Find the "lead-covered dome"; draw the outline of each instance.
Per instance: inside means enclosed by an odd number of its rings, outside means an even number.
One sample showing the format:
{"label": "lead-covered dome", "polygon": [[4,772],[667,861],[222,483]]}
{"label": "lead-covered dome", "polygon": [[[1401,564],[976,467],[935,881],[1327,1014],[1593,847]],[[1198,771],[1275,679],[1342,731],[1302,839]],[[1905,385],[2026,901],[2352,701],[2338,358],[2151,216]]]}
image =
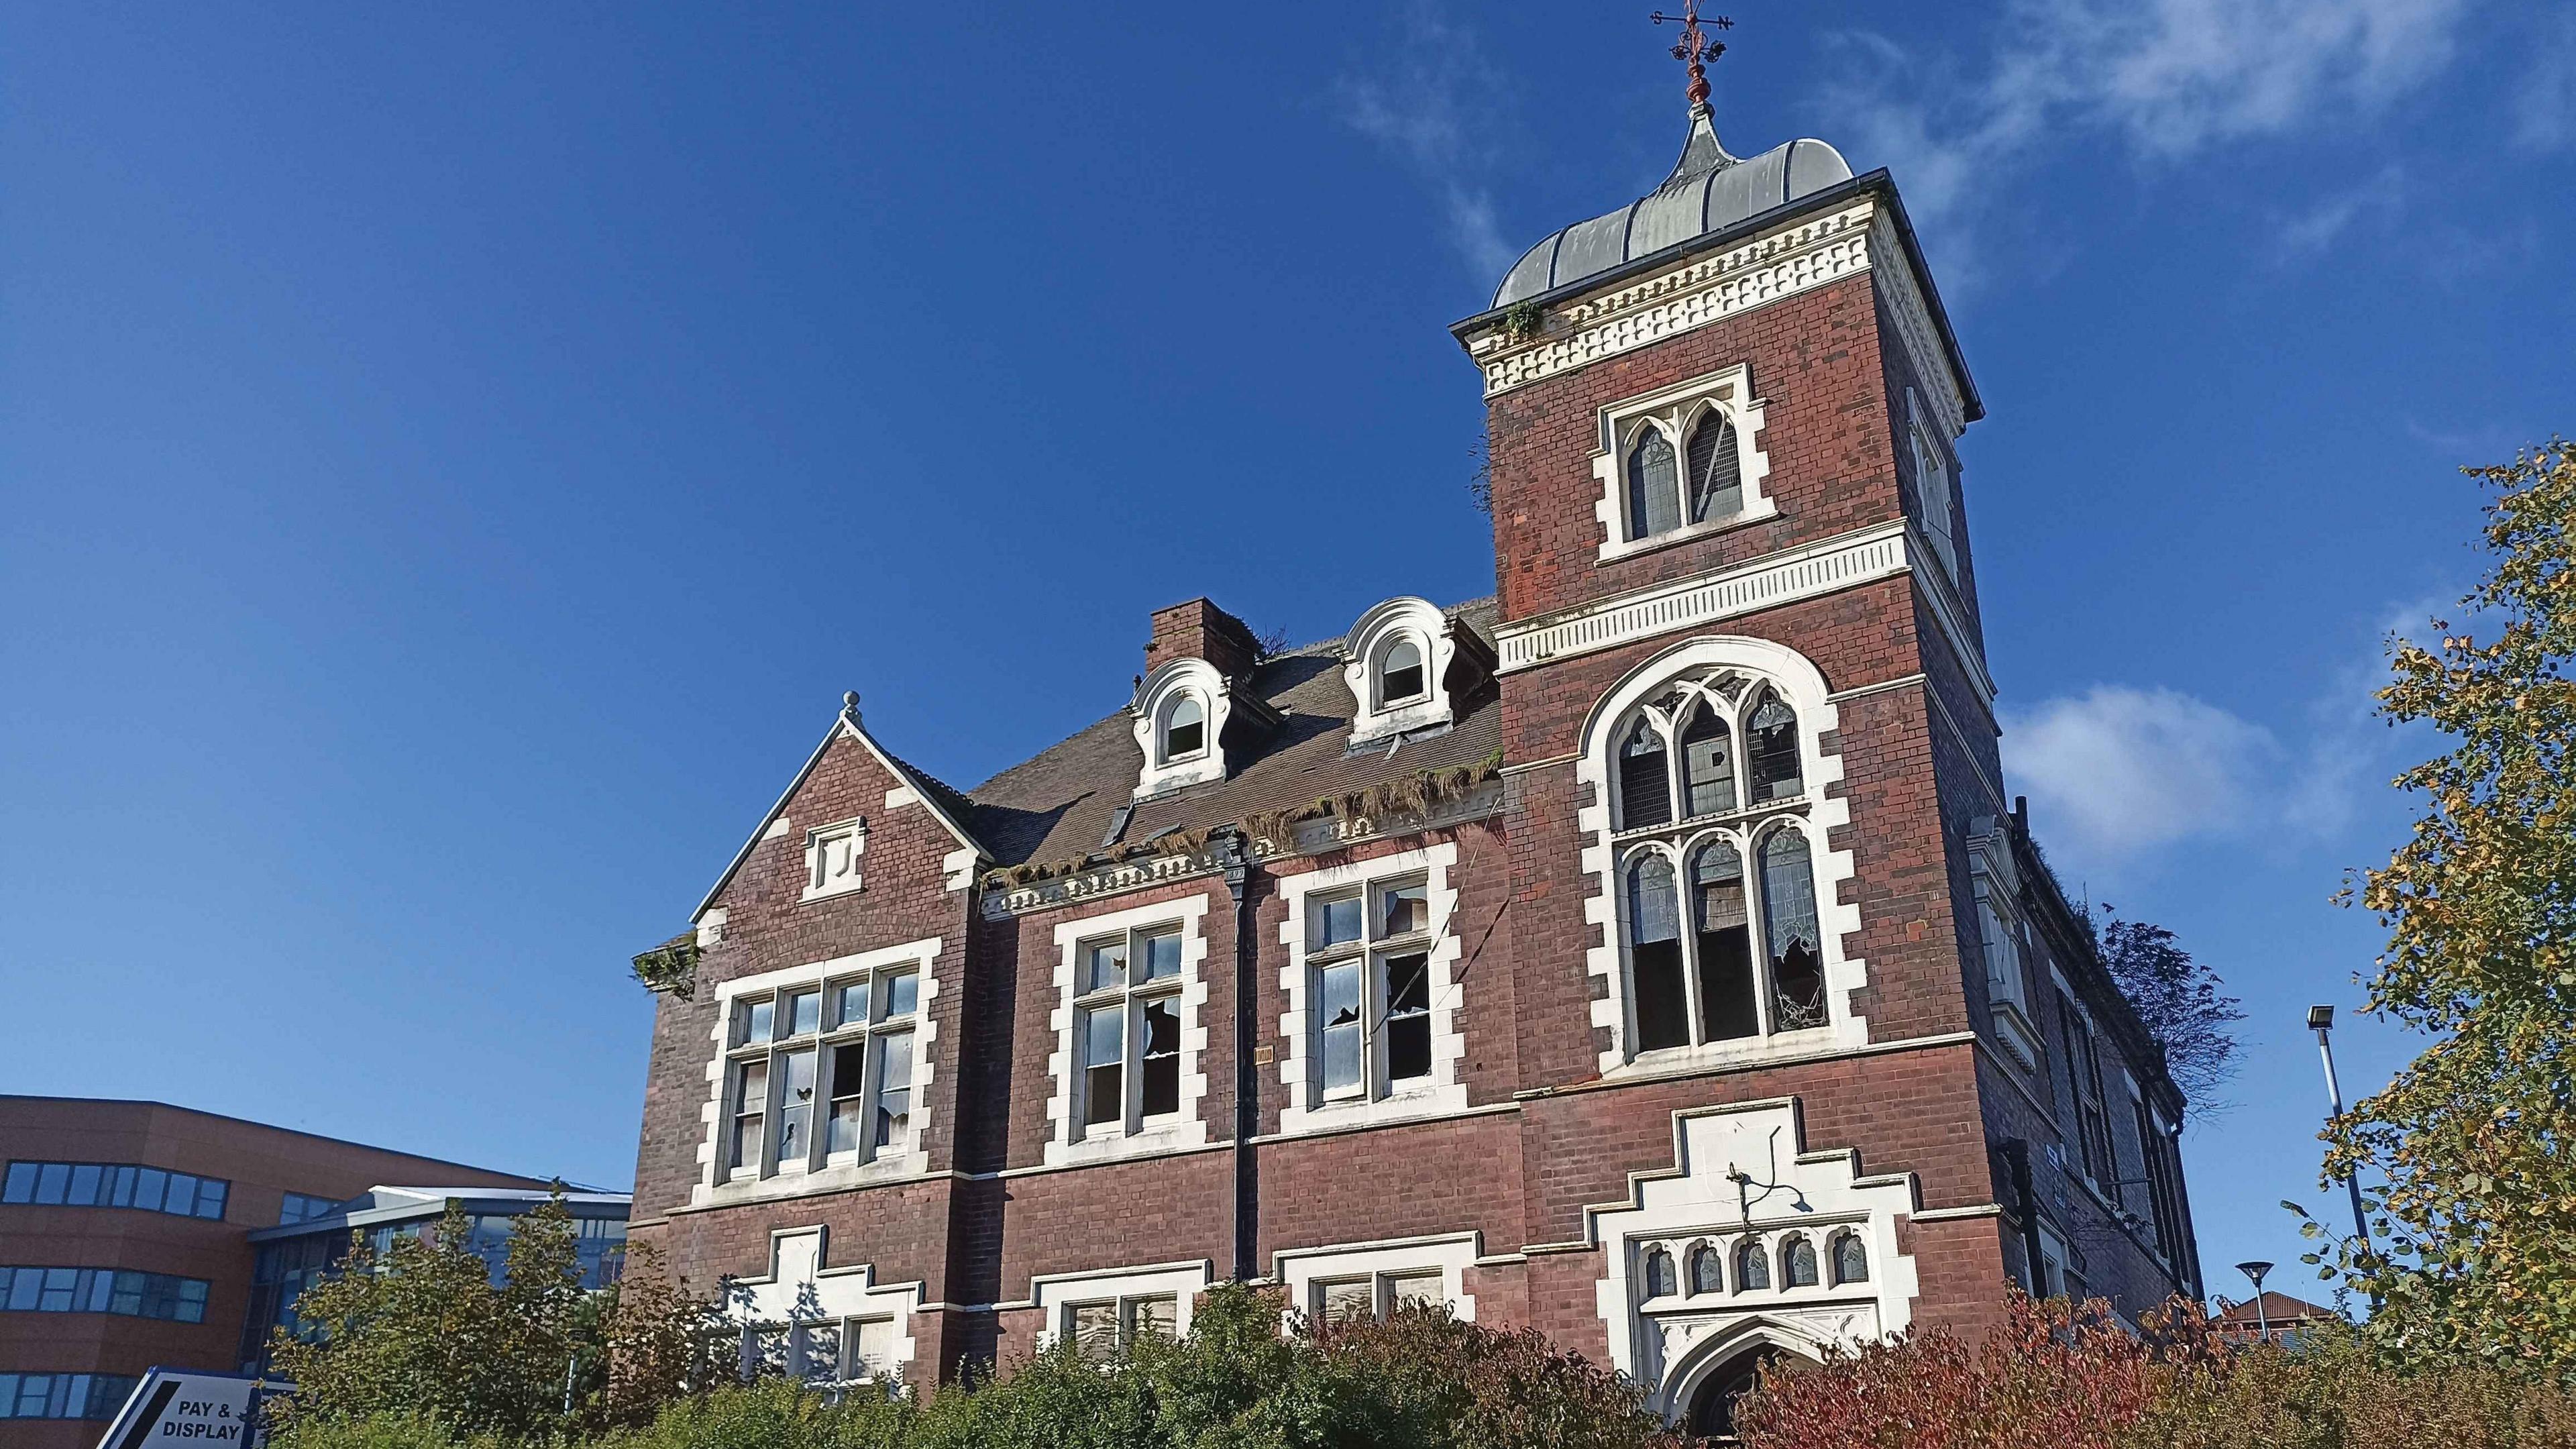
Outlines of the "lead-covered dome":
{"label": "lead-covered dome", "polygon": [[1497,308],[1615,269],[1632,260],[1716,232],[1852,177],[1846,160],[1828,143],[1812,139],[1794,140],[1749,159],[1734,158],[1720,145],[1707,107],[1693,108],[1689,137],[1672,173],[1655,191],[1628,206],[1559,230],[1528,251],[1503,278],[1492,303]]}

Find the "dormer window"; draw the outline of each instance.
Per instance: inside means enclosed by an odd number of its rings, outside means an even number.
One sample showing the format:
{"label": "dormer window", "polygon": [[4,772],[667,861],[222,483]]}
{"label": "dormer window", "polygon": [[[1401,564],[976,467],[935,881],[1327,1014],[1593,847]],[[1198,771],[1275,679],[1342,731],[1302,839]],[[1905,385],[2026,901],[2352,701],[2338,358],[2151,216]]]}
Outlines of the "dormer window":
{"label": "dormer window", "polygon": [[1398,639],[1386,652],[1379,676],[1381,707],[1411,702],[1426,694],[1428,689],[1422,651],[1418,643],[1409,636]]}
{"label": "dormer window", "polygon": [[1741,365],[1604,408],[1599,416],[1600,450],[1593,467],[1603,489],[1597,508],[1603,529],[1600,556],[1604,562],[1777,515],[1777,507],[1762,493],[1769,462],[1754,441],[1763,425],[1764,404],[1750,395],[1748,368]]}
{"label": "dormer window", "polygon": [[1166,764],[1196,758],[1205,751],[1205,711],[1194,695],[1182,695],[1175,699],[1163,712],[1161,760]]}
{"label": "dormer window", "polygon": [[1492,669],[1491,650],[1474,633],[1451,620],[1437,606],[1418,598],[1398,598],[1378,605],[1364,614],[1345,640],[1343,669],[1354,707],[1349,740],[1354,749],[1394,737],[1435,730],[1455,723],[1454,694],[1468,687],[1478,672]]}
{"label": "dormer window", "polygon": [[1131,705],[1133,734],[1143,762],[1134,798],[1139,799],[1226,778],[1229,729],[1258,728],[1272,717],[1257,697],[1237,691],[1236,684],[1205,659],[1183,658],[1169,661],[1145,676]]}

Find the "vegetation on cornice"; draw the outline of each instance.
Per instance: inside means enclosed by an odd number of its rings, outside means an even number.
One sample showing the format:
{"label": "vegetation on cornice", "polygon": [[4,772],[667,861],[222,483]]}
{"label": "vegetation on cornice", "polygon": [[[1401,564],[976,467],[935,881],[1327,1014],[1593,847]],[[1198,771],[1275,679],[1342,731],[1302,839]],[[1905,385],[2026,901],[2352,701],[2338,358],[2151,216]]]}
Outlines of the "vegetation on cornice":
{"label": "vegetation on cornice", "polygon": [[988,890],[1022,887],[1111,865],[1156,857],[1190,856],[1204,850],[1212,838],[1230,828],[1252,843],[1278,853],[1292,850],[1295,826],[1325,819],[1357,820],[1422,814],[1464,798],[1499,775],[1503,754],[1498,750],[1468,765],[1420,771],[1360,790],[1320,797],[1306,805],[1253,813],[1231,823],[1168,831],[1139,842],[1081,856],[1024,863],[987,872],[981,881]]}
{"label": "vegetation on cornice", "polygon": [[668,994],[681,1001],[693,1000],[700,949],[693,936],[683,936],[632,958],[632,974],[637,981],[651,991]]}

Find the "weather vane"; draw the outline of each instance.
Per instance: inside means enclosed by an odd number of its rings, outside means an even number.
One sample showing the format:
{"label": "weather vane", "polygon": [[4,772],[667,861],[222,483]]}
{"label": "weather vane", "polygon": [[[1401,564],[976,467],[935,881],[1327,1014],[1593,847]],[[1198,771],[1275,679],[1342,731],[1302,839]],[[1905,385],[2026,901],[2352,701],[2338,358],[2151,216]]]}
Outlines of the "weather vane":
{"label": "weather vane", "polygon": [[[1684,0],[1683,13],[1676,17],[1656,11],[1649,18],[1657,25],[1676,21],[1681,27],[1681,41],[1671,49],[1671,54],[1686,64],[1689,76],[1688,97],[1694,109],[1706,107],[1711,92],[1705,72],[1706,64],[1719,58],[1726,50],[1725,42],[1708,38],[1699,16],[1699,0]],[[1711,19],[1707,26],[1721,31],[1731,29],[1734,22],[1720,15]]]}

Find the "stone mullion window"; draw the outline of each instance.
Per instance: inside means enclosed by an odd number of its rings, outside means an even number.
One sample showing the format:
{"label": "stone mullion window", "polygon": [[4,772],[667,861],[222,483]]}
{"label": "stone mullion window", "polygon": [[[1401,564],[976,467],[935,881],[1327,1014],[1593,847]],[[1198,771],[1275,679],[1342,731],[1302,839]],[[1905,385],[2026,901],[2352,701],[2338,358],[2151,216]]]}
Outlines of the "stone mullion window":
{"label": "stone mullion window", "polygon": [[1432,1075],[1432,1027],[1429,966],[1433,935],[1426,878],[1414,875],[1320,895],[1310,900],[1306,958],[1309,992],[1316,1005],[1315,1082],[1322,1102],[1375,1100]]}
{"label": "stone mullion window", "polygon": [[832,1163],[867,1161],[903,1143],[911,1118],[921,974],[916,963],[811,980],[732,1000],[727,1028],[724,1176],[734,1179],[802,1173]]}
{"label": "stone mullion window", "polygon": [[1796,714],[1768,687],[1739,674],[1723,672],[1681,685],[1643,706],[1617,735],[1614,833],[1619,845],[1619,904],[1629,972],[1634,1052],[1688,1048],[1827,1025],[1809,809]]}
{"label": "stone mullion window", "polygon": [[1075,1141],[1097,1132],[1109,1135],[1133,1134],[1155,1121],[1175,1117],[1180,1111],[1182,1007],[1182,936],[1177,924],[1135,929],[1079,945],[1076,958],[1075,1039],[1078,1048]]}

